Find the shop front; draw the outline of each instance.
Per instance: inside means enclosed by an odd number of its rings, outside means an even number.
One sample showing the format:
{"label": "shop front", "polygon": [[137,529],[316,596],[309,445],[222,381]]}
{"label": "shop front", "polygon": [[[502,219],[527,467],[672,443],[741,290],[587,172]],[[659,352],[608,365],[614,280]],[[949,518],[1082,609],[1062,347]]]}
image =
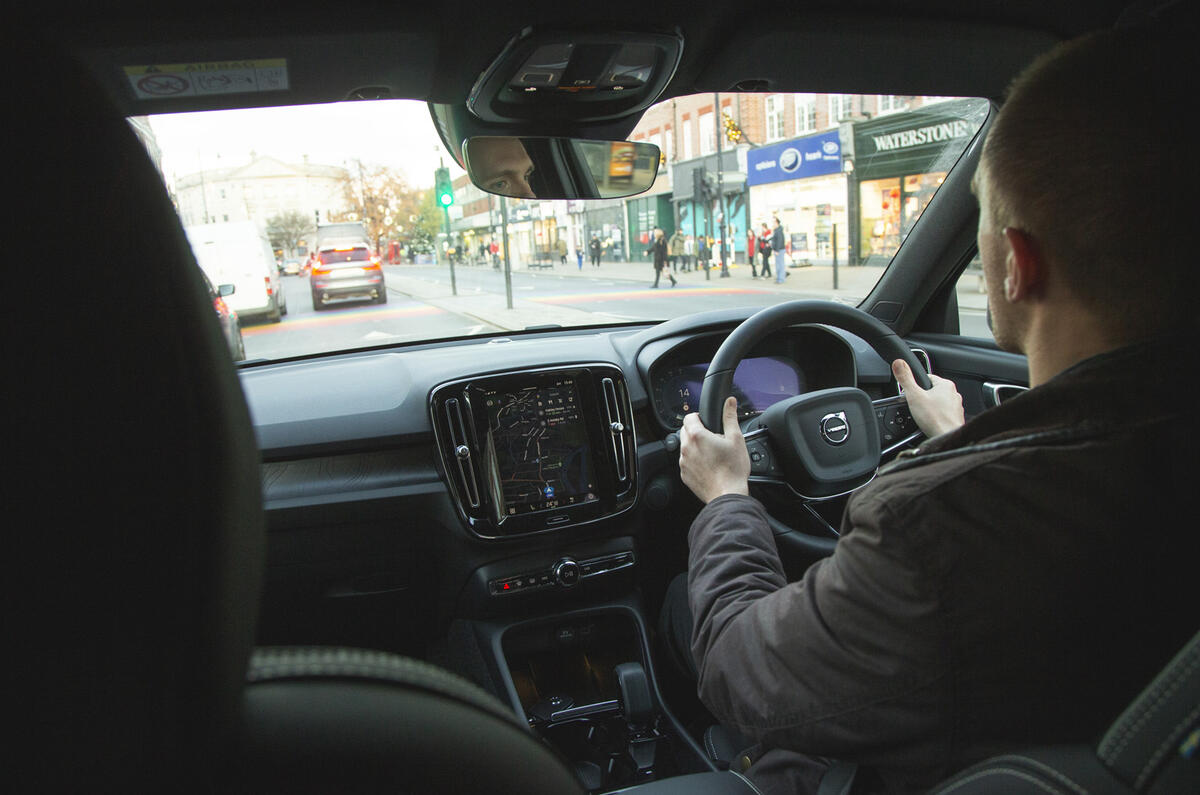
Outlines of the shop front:
{"label": "shop front", "polygon": [[853,151],[848,170],[851,175],[851,192],[857,203],[857,229],[852,231],[859,262],[886,264],[912,229],[964,148],[986,119],[989,104],[983,99],[964,99],[936,103],[911,111],[853,125]]}
{"label": "shop front", "polygon": [[[718,157],[715,153],[699,158],[674,164],[672,168],[672,200],[678,230],[686,236],[708,237],[718,247],[724,231],[729,236],[727,252],[733,262],[744,262],[746,257],[746,234],[750,224],[747,202],[748,196],[744,166],[740,161],[744,154],[745,146],[721,152],[718,171]],[[704,183],[705,196],[697,196],[698,179]],[[721,180],[720,192],[723,202],[717,202],[718,187],[717,178],[719,172]]]}
{"label": "shop front", "polygon": [[625,201],[630,241],[630,261],[650,261],[653,255],[648,252],[653,236],[653,231],[657,226],[663,229],[665,237],[669,239],[675,230],[672,207],[668,193],[634,198]]}
{"label": "shop front", "polygon": [[834,131],[790,140],[753,149],[747,153],[747,180],[755,230],[761,230],[762,223],[773,229],[773,219],[778,218],[783,226],[792,262],[831,262],[836,254],[841,261],[846,262],[849,239],[846,180],[842,173],[842,149],[839,131]]}
{"label": "shop front", "polygon": [[625,244],[625,202],[621,199],[607,199],[605,200],[589,200],[583,216],[583,232],[581,236],[585,246],[589,245],[592,238],[598,239],[601,244],[601,261],[620,261],[626,259],[627,255]]}

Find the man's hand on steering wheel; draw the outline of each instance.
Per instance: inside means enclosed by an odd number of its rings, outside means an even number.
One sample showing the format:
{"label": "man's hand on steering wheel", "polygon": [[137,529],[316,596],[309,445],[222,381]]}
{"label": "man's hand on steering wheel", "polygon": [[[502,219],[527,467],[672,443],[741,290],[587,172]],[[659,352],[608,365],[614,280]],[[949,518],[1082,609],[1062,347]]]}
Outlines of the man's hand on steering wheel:
{"label": "man's hand on steering wheel", "polygon": [[738,422],[736,398],[730,396],[723,405],[723,434],[717,435],[705,428],[697,413],[686,414],[680,434],[680,472],[683,483],[705,504],[725,494],[748,494],[748,479],[750,472],[750,462],[745,442]]}
{"label": "man's hand on steering wheel", "polygon": [[932,388],[925,390],[918,385],[909,366],[901,358],[892,362],[892,371],[907,400],[908,409],[917,425],[926,437],[930,438],[955,429],[963,425],[965,420],[962,398],[952,381],[929,373]]}

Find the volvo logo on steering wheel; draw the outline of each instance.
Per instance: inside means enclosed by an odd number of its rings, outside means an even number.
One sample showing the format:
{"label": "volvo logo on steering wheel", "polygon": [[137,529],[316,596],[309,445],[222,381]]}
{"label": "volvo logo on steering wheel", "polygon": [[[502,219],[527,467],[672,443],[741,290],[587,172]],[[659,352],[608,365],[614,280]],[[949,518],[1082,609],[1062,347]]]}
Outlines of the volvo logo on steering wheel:
{"label": "volvo logo on steering wheel", "polygon": [[825,415],[820,421],[819,428],[822,436],[826,442],[832,445],[840,445],[848,439],[850,434],[850,428],[844,411]]}

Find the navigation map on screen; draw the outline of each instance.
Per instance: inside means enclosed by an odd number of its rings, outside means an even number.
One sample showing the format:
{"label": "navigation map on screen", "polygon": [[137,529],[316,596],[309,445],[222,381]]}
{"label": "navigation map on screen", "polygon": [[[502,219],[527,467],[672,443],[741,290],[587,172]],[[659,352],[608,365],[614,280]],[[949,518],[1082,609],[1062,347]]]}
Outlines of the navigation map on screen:
{"label": "navigation map on screen", "polygon": [[563,377],[546,386],[533,386],[514,391],[489,391],[485,394],[491,446],[495,453],[503,502],[501,514],[512,515],[584,503],[597,500],[588,436],[583,423],[577,388],[573,378]]}

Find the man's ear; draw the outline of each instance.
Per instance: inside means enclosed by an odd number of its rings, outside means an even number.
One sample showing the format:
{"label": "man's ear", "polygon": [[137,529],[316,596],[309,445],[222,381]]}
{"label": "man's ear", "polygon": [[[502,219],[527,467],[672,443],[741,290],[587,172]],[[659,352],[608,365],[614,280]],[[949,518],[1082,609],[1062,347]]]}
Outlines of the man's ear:
{"label": "man's ear", "polygon": [[1009,302],[1014,303],[1038,297],[1042,295],[1046,277],[1046,263],[1034,238],[1025,231],[1015,227],[1005,227],[1001,233],[1005,239],[1007,251],[1005,259],[1005,297]]}

